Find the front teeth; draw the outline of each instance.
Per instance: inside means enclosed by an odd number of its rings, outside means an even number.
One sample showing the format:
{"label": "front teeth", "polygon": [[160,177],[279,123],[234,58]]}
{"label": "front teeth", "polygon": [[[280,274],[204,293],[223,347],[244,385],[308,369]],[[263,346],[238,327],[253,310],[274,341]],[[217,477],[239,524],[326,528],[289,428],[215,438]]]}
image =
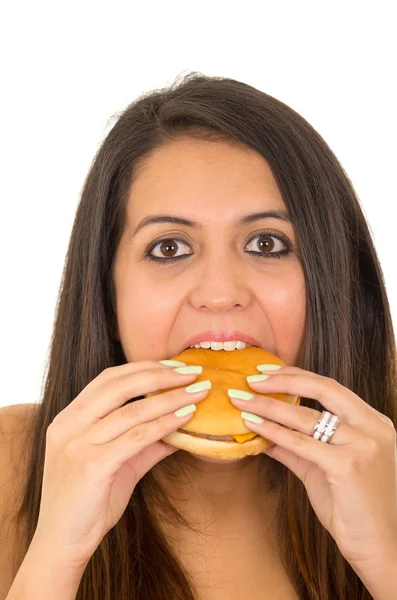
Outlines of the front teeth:
{"label": "front teeth", "polygon": [[236,349],[241,350],[251,345],[245,343],[240,341],[216,342],[205,341],[194,345],[189,348],[203,348],[207,349],[211,348],[213,350],[221,350],[223,349],[227,351],[231,351]]}

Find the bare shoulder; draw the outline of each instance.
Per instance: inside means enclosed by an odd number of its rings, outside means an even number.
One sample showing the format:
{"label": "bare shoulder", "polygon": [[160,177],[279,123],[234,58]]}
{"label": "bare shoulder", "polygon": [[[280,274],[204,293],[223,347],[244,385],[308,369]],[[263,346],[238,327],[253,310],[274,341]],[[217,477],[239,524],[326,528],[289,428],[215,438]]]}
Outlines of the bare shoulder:
{"label": "bare shoulder", "polygon": [[0,516],[4,516],[4,512],[5,504],[8,503],[14,493],[19,491],[19,487],[25,474],[29,452],[28,451],[29,446],[28,442],[32,429],[35,415],[37,415],[38,405],[29,403],[5,406],[0,408]]}
{"label": "bare shoulder", "polygon": [[[37,411],[39,405],[32,403],[19,403],[21,404],[9,405],[0,407],[0,418],[2,425],[4,420],[4,425],[10,424],[10,420],[15,420],[16,424],[22,420],[24,421],[31,419]],[[0,430],[1,435],[2,430]]]}
{"label": "bare shoulder", "polygon": [[28,404],[20,404],[5,406],[0,408],[0,482],[0,497],[4,495],[2,493],[3,485],[7,483],[4,478],[13,475],[15,476],[25,465],[20,462],[23,456],[27,441],[33,425],[35,415],[37,415],[38,405],[30,403]]}
{"label": "bare shoulder", "polygon": [[0,600],[6,596],[5,590],[9,589],[15,575],[15,568],[11,565],[20,563],[23,559],[18,543],[18,533],[23,525],[16,522],[16,512],[20,505],[22,488],[26,478],[27,462],[29,455],[29,435],[31,434],[34,418],[37,413],[38,405],[30,403],[5,406],[0,408]]}
{"label": "bare shoulder", "polygon": [[24,426],[29,425],[37,411],[39,405],[32,403],[20,403],[22,404],[8,405],[0,407],[0,441],[4,441],[4,435],[11,434],[16,425],[19,430],[21,424]]}

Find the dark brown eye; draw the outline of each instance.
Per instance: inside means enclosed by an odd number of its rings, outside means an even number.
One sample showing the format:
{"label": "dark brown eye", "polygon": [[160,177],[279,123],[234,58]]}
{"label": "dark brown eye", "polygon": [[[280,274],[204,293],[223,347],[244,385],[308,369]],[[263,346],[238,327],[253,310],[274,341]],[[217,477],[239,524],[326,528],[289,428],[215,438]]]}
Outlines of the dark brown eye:
{"label": "dark brown eye", "polygon": [[171,253],[177,249],[177,244],[171,241],[163,241],[160,246],[160,252],[164,254],[165,256],[169,256],[170,254],[168,253]]}
{"label": "dark brown eye", "polygon": [[273,236],[267,235],[262,235],[259,239],[259,240],[263,240],[258,242],[258,247],[263,250],[266,250],[271,251],[274,249],[275,245],[274,241],[272,239]]}

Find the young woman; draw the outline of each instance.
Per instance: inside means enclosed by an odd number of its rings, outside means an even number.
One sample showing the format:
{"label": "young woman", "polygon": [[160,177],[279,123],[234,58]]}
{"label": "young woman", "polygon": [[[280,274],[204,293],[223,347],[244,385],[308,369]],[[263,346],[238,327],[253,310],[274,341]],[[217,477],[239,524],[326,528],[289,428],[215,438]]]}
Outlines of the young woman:
{"label": "young woman", "polygon": [[[23,524],[9,600],[24,598],[98,600],[224,600],[228,598],[303,600],[389,600],[397,593],[396,405],[397,395],[396,345],[381,266],[365,219],[352,184],[332,151],[306,120],[282,102],[242,82],[192,73],[170,87],[143,95],[124,110],[102,144],[88,173],[75,219],[61,287],[43,399],[35,408],[25,449],[27,473],[13,522]],[[161,438],[193,417],[176,417],[176,410],[204,399],[209,391],[190,394],[185,390],[197,376],[180,374],[160,362],[176,356],[197,333],[212,341],[214,331],[239,340],[238,334],[251,336],[288,366],[251,385],[254,397],[250,402],[232,399],[248,428],[275,443],[266,453],[229,462],[212,460],[168,446]],[[269,401],[268,393],[287,393],[301,396],[300,407]],[[316,425],[332,418],[332,427],[319,435]],[[264,419],[257,424],[246,419],[251,413]]]}

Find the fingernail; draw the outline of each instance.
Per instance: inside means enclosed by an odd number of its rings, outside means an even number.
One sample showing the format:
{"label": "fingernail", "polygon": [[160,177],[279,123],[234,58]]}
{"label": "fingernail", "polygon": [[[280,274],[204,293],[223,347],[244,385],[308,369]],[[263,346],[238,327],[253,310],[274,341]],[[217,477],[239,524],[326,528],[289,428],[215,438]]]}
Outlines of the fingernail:
{"label": "fingernail", "polygon": [[173,414],[178,417],[182,417],[187,415],[191,413],[196,411],[196,405],[194,404],[190,404],[179,409]]}
{"label": "fingernail", "polygon": [[282,368],[280,365],[270,364],[261,364],[256,366],[256,368],[260,371],[264,370],[269,371],[273,371]]}
{"label": "fingernail", "polygon": [[230,388],[229,390],[228,388],[228,396],[232,398],[235,398],[243,400],[251,400],[254,398],[254,394],[247,392],[243,390],[235,389]]}
{"label": "fingernail", "polygon": [[188,393],[193,393],[205,390],[207,390],[211,389],[211,383],[208,379],[203,381],[197,382],[186,387],[185,390]]}
{"label": "fingernail", "polygon": [[190,366],[182,366],[174,369],[175,372],[182,374],[190,374],[194,373],[195,374],[201,374],[203,369],[202,366],[194,366],[188,365]]}
{"label": "fingernail", "polygon": [[242,411],[241,414],[242,419],[250,421],[256,423],[261,423],[265,420],[259,416],[252,413]]}
{"label": "fingernail", "polygon": [[269,375],[265,375],[261,374],[259,375],[251,375],[246,377],[247,382],[250,383],[258,382],[263,381],[269,378],[271,376]]}
{"label": "fingernail", "polygon": [[184,366],[187,364],[185,363],[180,361],[168,360],[162,360],[158,362],[166,366],[171,366],[175,367]]}

